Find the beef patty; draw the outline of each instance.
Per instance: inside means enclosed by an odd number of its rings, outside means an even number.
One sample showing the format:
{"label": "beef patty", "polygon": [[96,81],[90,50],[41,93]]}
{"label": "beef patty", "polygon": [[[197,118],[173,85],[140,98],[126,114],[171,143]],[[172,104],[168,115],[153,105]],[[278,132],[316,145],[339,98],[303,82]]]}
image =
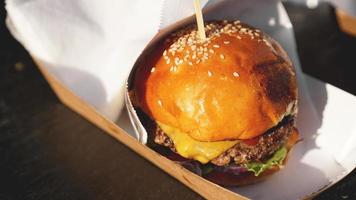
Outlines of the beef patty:
{"label": "beef patty", "polygon": [[[212,160],[211,159],[211,163],[220,166],[228,165],[232,162],[239,164],[247,163],[253,161],[258,162],[262,162],[270,157],[273,153],[284,145],[288,139],[292,132],[294,124],[294,116],[288,116],[283,119],[278,125],[267,131],[264,134],[252,139],[246,140],[242,140],[231,148]],[[157,127],[154,133],[154,142],[161,145],[165,146],[176,152],[173,141],[157,126]]]}

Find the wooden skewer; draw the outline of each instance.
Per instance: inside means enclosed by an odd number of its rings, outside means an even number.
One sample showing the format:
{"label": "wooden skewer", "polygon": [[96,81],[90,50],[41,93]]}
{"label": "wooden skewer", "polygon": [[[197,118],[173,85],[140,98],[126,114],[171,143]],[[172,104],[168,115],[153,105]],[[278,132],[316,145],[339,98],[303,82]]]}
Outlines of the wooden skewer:
{"label": "wooden skewer", "polygon": [[194,5],[196,17],[198,29],[198,33],[201,40],[205,40],[206,38],[206,36],[204,28],[204,22],[202,14],[200,0],[194,0]]}

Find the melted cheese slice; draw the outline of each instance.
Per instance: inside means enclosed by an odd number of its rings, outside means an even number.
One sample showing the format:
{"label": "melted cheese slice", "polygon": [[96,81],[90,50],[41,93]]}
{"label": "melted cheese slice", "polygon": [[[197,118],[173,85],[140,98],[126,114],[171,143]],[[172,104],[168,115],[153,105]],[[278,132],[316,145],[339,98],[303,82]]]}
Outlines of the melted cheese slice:
{"label": "melted cheese slice", "polygon": [[176,128],[168,126],[158,122],[158,124],[163,131],[171,138],[174,143],[177,152],[182,156],[189,159],[199,160],[198,161],[204,164],[215,158],[227,150],[235,145],[239,140],[231,141],[205,142],[195,140],[185,133]]}

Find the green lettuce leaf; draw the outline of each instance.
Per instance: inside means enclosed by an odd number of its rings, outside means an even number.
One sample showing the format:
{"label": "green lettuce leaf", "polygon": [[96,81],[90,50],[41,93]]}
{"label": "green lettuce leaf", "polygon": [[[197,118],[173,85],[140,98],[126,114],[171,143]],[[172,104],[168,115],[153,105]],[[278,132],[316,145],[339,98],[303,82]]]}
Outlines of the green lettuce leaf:
{"label": "green lettuce leaf", "polygon": [[253,162],[245,164],[245,168],[246,167],[248,171],[254,172],[255,176],[259,176],[262,172],[272,167],[277,165],[281,165],[287,154],[287,149],[284,147],[282,147],[274,153],[274,155],[268,160],[264,163]]}

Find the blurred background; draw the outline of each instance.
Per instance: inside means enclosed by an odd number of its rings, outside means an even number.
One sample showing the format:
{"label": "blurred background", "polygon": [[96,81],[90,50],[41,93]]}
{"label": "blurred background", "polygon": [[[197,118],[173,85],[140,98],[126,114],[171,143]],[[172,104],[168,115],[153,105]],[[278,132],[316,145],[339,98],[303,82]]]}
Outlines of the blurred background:
{"label": "blurred background", "polygon": [[[200,199],[201,197],[140,157],[122,144],[115,141],[100,130],[60,103],[34,64],[30,56],[19,43],[15,41],[4,25],[6,14],[3,5],[0,11],[0,32],[0,151],[0,200],[15,199]],[[283,2],[294,27],[300,60],[304,71],[308,74],[338,87],[356,96],[356,0],[350,0],[290,0]],[[356,170],[335,185],[318,195],[315,199],[356,199]]]}

